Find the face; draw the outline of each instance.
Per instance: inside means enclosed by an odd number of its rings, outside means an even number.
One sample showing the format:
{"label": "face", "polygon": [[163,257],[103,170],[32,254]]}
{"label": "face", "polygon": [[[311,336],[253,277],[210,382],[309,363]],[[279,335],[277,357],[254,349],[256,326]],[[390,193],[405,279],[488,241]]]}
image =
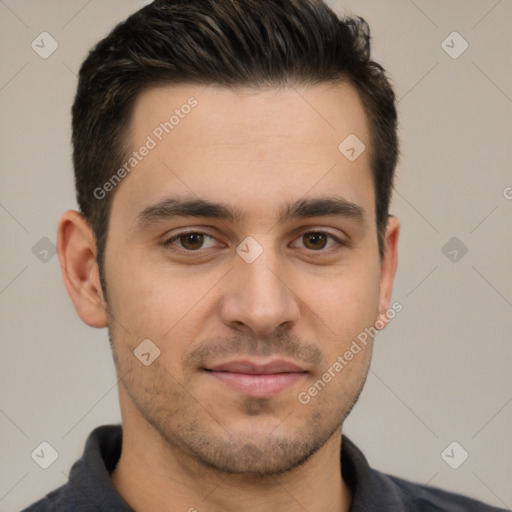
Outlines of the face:
{"label": "face", "polygon": [[[357,399],[366,378],[371,355],[371,340],[339,370],[336,365],[364,329],[372,326],[387,309],[392,278],[379,257],[375,219],[374,190],[369,161],[369,133],[363,107],[354,89],[347,84],[254,92],[192,86],[161,87],[143,92],[136,102],[128,137],[138,163],[115,189],[105,254],[105,274],[110,332],[120,383],[121,405],[124,423],[136,414],[154,428],[172,451],[186,454],[202,464],[229,473],[276,474],[298,466],[338,434],[345,417]],[[337,147],[350,134],[355,134],[368,149],[351,162]]]}

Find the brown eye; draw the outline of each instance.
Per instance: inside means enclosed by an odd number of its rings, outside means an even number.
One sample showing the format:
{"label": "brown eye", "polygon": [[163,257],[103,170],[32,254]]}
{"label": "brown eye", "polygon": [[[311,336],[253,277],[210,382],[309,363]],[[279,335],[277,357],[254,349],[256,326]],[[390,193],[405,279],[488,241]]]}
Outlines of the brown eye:
{"label": "brown eye", "polygon": [[314,250],[322,249],[326,246],[328,238],[326,234],[322,233],[307,233],[303,235],[303,241],[306,248]]}
{"label": "brown eye", "polygon": [[204,242],[204,235],[200,233],[188,233],[179,236],[179,240],[183,248],[190,250],[195,250],[200,249]]}
{"label": "brown eye", "polygon": [[321,253],[321,254],[331,252],[336,248],[340,249],[348,245],[347,242],[344,242],[334,235],[330,233],[321,231],[315,231],[313,232],[307,232],[303,234],[295,241],[293,245],[298,248]]}
{"label": "brown eye", "polygon": [[178,234],[167,240],[161,245],[171,250],[178,250],[189,252],[199,252],[200,249],[209,249],[215,246],[216,239],[212,236],[206,233],[201,232],[189,231]]}

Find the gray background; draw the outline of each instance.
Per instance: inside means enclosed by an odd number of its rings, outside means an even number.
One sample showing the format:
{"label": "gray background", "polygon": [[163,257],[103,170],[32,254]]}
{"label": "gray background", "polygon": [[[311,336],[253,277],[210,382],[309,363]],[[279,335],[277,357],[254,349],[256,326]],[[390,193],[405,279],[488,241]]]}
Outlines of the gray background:
{"label": "gray background", "polygon": [[[372,28],[374,56],[390,73],[398,95],[401,126],[402,153],[392,210],[402,221],[399,268],[393,298],[403,304],[403,310],[377,338],[372,369],[359,402],[345,424],[345,431],[364,451],[373,467],[416,481],[464,493],[502,507],[512,508],[512,346],[510,342],[512,297],[511,254],[512,206],[511,143],[512,96],[511,39],[512,1],[445,1],[393,0],[353,1],[329,3],[339,11],[362,15]],[[97,425],[120,422],[116,377],[105,330],[93,330],[79,320],[62,283],[58,259],[51,252],[60,213],[75,206],[70,147],[70,109],[76,86],[76,74],[89,48],[121,20],[147,2],[131,0],[65,0],[54,1],[0,0],[2,75],[0,81],[1,157],[0,217],[2,238],[0,274],[0,305],[2,328],[0,367],[0,428],[1,434],[0,511],[16,511],[65,482],[71,465],[81,455],[87,434]],[[46,471],[29,456],[42,441],[48,441],[60,455]],[[43,60],[30,46],[43,30],[49,32],[59,45],[54,54]],[[451,469],[440,454],[454,440],[470,454],[458,469]],[[456,30],[470,45],[457,59],[449,56],[441,42]],[[451,53],[460,51],[463,41],[453,36],[447,40]],[[458,245],[441,250],[452,237],[458,237]],[[450,458],[457,461],[461,452],[457,447]],[[462,257],[462,243],[468,250]]]}

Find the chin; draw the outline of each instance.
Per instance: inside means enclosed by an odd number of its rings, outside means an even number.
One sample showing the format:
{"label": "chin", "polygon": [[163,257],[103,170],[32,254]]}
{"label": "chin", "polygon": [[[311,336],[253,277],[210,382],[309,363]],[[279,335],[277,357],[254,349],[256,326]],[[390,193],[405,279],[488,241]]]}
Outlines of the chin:
{"label": "chin", "polygon": [[[198,464],[222,473],[262,477],[282,474],[293,470],[303,465],[320,450],[339,429],[339,424],[329,429],[325,424],[321,427],[309,425],[309,429],[304,425],[292,429],[286,425],[287,415],[282,418],[268,417],[248,418],[212,429],[200,428],[197,424],[181,431],[179,444]],[[173,435],[173,443],[177,441]]]}

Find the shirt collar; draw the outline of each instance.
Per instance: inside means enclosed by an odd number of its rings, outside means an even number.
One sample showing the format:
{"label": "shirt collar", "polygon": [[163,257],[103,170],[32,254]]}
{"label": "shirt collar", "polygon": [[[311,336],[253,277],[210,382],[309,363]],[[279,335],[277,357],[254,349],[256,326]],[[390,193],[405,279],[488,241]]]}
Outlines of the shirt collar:
{"label": "shirt collar", "polygon": [[[111,481],[110,476],[120,458],[122,443],[122,425],[104,425],[96,428],[92,431],[87,439],[83,455],[73,466],[70,472],[66,500],[72,501],[77,509],[96,506],[96,510],[108,512],[134,512],[116,490]],[[363,454],[346,436],[342,436],[342,446],[340,458],[343,477],[352,491],[352,505],[349,512],[367,512],[373,510],[393,510],[397,512],[404,510],[402,501],[392,486],[388,485],[385,476],[371,468]]]}

